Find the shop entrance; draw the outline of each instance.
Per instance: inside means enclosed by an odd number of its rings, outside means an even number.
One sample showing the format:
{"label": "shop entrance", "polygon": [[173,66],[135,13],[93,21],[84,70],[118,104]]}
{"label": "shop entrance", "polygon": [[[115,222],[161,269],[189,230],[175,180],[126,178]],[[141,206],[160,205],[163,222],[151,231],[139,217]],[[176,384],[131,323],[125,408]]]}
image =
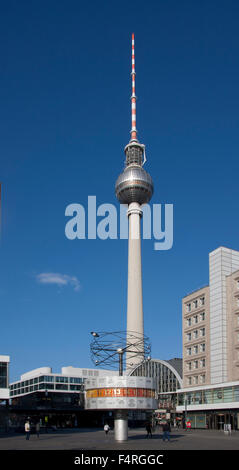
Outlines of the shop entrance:
{"label": "shop entrance", "polygon": [[220,430],[224,430],[224,424],[231,424],[231,429],[234,430],[238,429],[237,422],[237,414],[229,411],[230,412],[224,411],[226,412],[217,413],[214,415],[214,419],[212,420],[212,424],[213,424],[212,428]]}
{"label": "shop entrance", "polygon": [[224,424],[226,423],[225,417],[225,414],[223,413],[219,413],[215,415],[215,428],[221,430],[225,429],[224,428]]}

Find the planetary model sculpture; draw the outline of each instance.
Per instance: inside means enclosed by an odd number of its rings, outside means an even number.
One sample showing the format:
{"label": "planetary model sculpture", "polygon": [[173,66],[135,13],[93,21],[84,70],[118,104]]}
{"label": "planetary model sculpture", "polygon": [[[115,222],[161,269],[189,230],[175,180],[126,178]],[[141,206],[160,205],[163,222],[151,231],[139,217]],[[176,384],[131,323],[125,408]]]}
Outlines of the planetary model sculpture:
{"label": "planetary model sculpture", "polygon": [[[126,363],[125,359],[126,353],[132,362],[139,356],[142,357],[142,350],[144,350],[145,358],[150,359],[151,349],[151,345],[149,341],[149,338],[144,335],[139,334],[135,332],[123,331],[118,331],[116,332],[91,332],[93,339],[90,345],[91,353],[91,358],[96,366],[101,366],[113,369],[118,369],[119,375],[122,376],[123,372],[126,368]],[[129,364],[133,366],[133,362]]]}

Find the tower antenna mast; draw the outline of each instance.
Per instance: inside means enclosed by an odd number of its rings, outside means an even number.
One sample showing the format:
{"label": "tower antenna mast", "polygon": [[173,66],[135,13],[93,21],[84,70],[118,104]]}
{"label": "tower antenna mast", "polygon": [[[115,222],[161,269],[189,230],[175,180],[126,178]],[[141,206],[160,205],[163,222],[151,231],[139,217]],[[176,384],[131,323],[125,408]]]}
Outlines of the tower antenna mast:
{"label": "tower antenna mast", "polygon": [[131,142],[133,141],[137,141],[136,117],[136,105],[135,84],[135,74],[136,76],[135,67],[135,47],[134,32],[132,35],[132,69],[131,73],[132,79],[132,85],[131,106]]}

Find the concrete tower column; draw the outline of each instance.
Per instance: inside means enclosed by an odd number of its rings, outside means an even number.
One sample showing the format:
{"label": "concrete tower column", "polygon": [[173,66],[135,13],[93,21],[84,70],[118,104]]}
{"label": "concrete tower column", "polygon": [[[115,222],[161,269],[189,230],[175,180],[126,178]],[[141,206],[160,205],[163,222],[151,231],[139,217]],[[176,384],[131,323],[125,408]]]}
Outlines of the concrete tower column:
{"label": "concrete tower column", "polygon": [[[141,250],[141,224],[142,210],[139,203],[134,202],[129,204],[127,215],[129,220],[128,256],[128,284],[127,307],[127,330],[129,334],[133,332],[143,336],[144,332],[143,315],[142,281]],[[128,367],[139,363],[143,358],[143,350],[141,356],[140,354],[136,357],[131,357],[132,353],[127,353],[127,359]],[[134,351],[133,345],[129,350]],[[134,352],[138,352],[136,348]],[[133,342],[131,338],[131,345]]]}

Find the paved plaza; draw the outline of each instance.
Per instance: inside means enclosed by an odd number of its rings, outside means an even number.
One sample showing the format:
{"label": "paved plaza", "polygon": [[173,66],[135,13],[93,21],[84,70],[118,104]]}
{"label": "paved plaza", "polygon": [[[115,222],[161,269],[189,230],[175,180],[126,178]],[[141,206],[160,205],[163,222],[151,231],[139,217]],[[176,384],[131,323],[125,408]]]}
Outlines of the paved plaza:
{"label": "paved plaza", "polygon": [[152,438],[147,439],[145,429],[129,429],[128,441],[120,443],[115,442],[112,430],[107,437],[102,429],[78,429],[76,430],[59,430],[54,432],[42,433],[38,439],[36,434],[32,434],[29,441],[27,441],[24,434],[18,434],[0,435],[0,450],[74,450],[72,451],[84,450],[170,450],[239,450],[239,432],[235,431],[230,435],[225,435],[223,431],[195,430],[186,431],[184,430],[176,430],[171,432],[171,438],[170,442],[163,442],[161,429],[156,430]]}

